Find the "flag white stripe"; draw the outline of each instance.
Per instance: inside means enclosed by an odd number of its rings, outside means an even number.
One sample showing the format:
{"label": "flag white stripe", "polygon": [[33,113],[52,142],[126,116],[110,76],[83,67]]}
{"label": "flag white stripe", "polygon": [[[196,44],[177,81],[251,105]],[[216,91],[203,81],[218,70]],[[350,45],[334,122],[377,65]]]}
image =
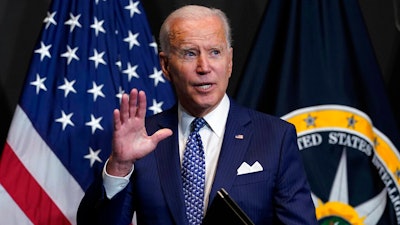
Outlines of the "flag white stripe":
{"label": "flag white stripe", "polygon": [[34,225],[14,201],[1,184],[0,186],[0,217],[3,222],[6,222],[7,225]]}
{"label": "flag white stripe", "polygon": [[76,224],[76,215],[77,209],[82,198],[83,198],[84,192],[77,182],[70,174],[57,157],[39,135],[33,127],[31,122],[23,110],[18,106],[17,106],[7,140],[9,144],[15,153],[39,184],[56,204],[72,224]]}

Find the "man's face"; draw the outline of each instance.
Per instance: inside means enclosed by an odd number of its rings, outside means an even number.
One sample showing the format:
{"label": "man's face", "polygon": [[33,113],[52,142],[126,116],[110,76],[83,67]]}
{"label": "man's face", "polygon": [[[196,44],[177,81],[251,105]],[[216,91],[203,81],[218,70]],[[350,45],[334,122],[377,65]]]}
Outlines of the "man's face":
{"label": "man's face", "polygon": [[164,74],[173,84],[176,90],[177,96],[183,107],[191,114],[198,117],[203,116],[214,109],[223,97],[226,91],[232,70],[232,58],[233,50],[228,46],[222,23],[217,17],[207,17],[201,20],[187,19],[177,19],[172,22],[171,26],[170,47],[171,45],[169,56],[162,52],[160,54],[161,64]]}

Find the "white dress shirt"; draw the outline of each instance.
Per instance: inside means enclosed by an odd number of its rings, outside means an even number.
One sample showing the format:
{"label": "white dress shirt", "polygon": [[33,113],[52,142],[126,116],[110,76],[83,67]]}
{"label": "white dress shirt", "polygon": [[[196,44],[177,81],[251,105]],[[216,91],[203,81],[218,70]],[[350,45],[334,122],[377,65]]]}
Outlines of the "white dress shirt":
{"label": "white dress shirt", "polygon": [[[225,95],[217,107],[212,111],[203,117],[207,123],[199,132],[202,140],[205,156],[206,176],[204,205],[208,206],[209,196],[214,178],[218,160],[223,140],[230,104],[229,98]],[[178,107],[178,128],[179,148],[179,152],[181,163],[182,163],[186,142],[190,132],[190,125],[194,118],[185,111],[180,104]],[[108,198],[112,198],[114,196],[128,185],[130,177],[134,169],[134,166],[130,173],[124,177],[118,177],[110,175],[106,172],[107,161],[103,169],[103,184]]]}

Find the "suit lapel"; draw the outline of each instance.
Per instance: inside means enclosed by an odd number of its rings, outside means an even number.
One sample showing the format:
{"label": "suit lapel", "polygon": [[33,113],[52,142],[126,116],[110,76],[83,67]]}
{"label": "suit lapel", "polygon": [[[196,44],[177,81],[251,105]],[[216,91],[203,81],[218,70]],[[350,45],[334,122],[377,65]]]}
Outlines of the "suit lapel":
{"label": "suit lapel", "polygon": [[171,211],[173,217],[177,224],[186,224],[186,214],[184,204],[184,199],[182,191],[182,185],[180,164],[178,140],[178,120],[176,110],[176,106],[175,109],[168,111],[165,116],[161,118],[159,125],[160,125],[159,129],[164,128],[170,128],[173,132],[172,136],[163,141],[165,143],[159,143],[159,147],[156,149],[155,154],[157,162],[158,171],[160,175],[160,179],[161,185],[165,199]]}
{"label": "suit lapel", "polygon": [[[175,108],[166,112],[164,116],[160,119],[159,125],[159,129],[164,128],[169,128],[173,130],[173,135],[160,143],[155,152],[162,190],[167,203],[177,224],[187,224],[184,203],[184,197],[182,191],[182,184],[178,140],[178,120],[175,106]],[[210,196],[209,205],[217,191],[222,187],[229,191],[237,175],[237,169],[243,161],[244,156],[248,148],[252,133],[250,119],[248,112],[231,101],[231,104],[227,120],[223,143],[220,154],[217,168]]]}
{"label": "suit lapel", "polygon": [[232,100],[226,126],[223,142],[218,162],[217,169],[212,188],[210,195],[209,205],[217,192],[221,188],[225,188],[229,192],[230,189],[234,181],[237,176],[237,169],[243,161],[244,156],[248,148],[252,133],[250,118],[247,111],[237,105],[233,101]]}

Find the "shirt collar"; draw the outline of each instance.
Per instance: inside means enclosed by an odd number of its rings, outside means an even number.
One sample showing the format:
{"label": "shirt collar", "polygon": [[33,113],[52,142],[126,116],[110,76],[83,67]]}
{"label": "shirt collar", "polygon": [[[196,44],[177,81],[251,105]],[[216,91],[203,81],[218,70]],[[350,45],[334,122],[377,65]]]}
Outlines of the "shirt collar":
{"label": "shirt collar", "polygon": [[[207,123],[207,125],[218,137],[222,137],[225,129],[225,126],[228,115],[230,104],[229,97],[225,94],[223,98],[215,109],[203,117]],[[196,118],[192,116],[185,111],[183,107],[179,104],[178,108],[178,112],[179,120],[182,132],[184,135],[188,135],[190,131],[190,125],[192,121]]]}

